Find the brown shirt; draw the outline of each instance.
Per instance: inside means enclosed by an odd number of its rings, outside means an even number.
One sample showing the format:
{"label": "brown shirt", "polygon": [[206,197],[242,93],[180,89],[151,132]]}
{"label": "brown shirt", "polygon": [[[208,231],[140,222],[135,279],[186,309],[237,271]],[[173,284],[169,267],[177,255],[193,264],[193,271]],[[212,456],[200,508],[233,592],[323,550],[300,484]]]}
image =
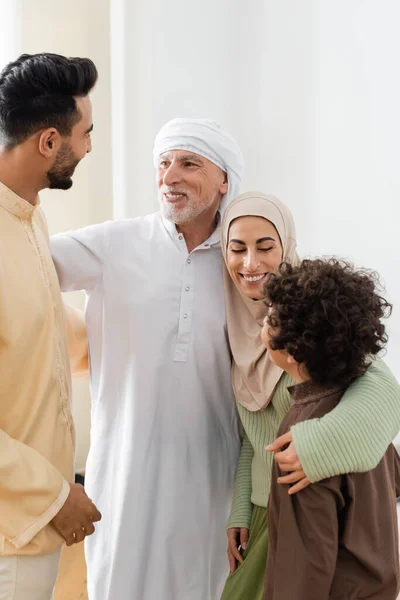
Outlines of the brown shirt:
{"label": "brown shirt", "polygon": [[[390,444],[385,455],[376,468],[366,473],[355,473],[333,477],[312,485],[295,495],[289,497],[288,486],[279,485],[276,480],[281,474],[276,464],[272,482],[268,513],[269,525],[269,545],[264,600],[357,600],[363,598],[370,600],[396,600],[399,587],[399,560],[396,497],[400,494],[400,460],[394,447]],[[290,388],[294,404],[282,424],[279,434],[287,433],[293,424],[309,419],[321,417],[335,408],[344,393],[343,389],[322,387],[308,381]]]}

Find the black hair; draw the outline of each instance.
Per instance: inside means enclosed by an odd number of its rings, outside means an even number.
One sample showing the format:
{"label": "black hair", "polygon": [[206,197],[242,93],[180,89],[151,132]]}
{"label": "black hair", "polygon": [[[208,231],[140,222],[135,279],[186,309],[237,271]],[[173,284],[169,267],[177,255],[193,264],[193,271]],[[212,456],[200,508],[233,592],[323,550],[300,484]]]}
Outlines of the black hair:
{"label": "black hair", "polygon": [[299,363],[303,364],[312,380],[321,384],[345,385],[364,373],[369,365],[368,355],[375,355],[387,344],[387,335],[381,319],[390,315],[392,307],[378,292],[378,277],[376,273],[362,269],[356,269],[349,263],[335,259],[319,260],[305,260],[298,266],[282,263],[277,274],[271,274],[265,285],[266,303],[272,307],[267,322],[270,326],[270,345],[273,350],[286,350]]}
{"label": "black hair", "polygon": [[16,146],[42,128],[55,127],[62,136],[70,136],[73,126],[80,120],[81,116],[76,104],[76,98],[87,96],[96,84],[98,76],[97,70],[92,60],[85,58],[72,58],[50,53],[31,54],[23,54],[15,61],[8,64],[0,74],[0,143],[8,148]]}

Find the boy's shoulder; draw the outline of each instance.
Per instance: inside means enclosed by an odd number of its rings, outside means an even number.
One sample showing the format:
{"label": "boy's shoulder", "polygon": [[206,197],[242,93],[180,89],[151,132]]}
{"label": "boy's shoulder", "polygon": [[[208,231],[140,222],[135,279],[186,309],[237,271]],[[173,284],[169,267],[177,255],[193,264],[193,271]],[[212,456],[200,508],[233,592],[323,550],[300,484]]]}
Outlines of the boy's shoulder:
{"label": "boy's shoulder", "polygon": [[296,423],[310,419],[321,418],[333,410],[338,405],[348,386],[323,386],[310,381],[290,386],[288,390],[291,396],[292,405],[286,420],[285,426],[289,428]]}

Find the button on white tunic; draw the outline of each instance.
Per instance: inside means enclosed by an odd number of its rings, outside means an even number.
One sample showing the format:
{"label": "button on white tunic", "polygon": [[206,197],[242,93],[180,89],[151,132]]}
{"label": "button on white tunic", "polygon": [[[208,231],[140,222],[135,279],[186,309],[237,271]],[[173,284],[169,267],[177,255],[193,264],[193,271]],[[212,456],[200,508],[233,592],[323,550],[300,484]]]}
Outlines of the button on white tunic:
{"label": "button on white tunic", "polygon": [[86,540],[89,598],[93,600],[218,600],[228,573],[225,527],[229,513],[239,447],[236,413],[230,378],[231,363],[227,337],[222,278],[222,263],[218,229],[207,241],[188,255],[185,241],[172,224],[157,215],[99,225],[56,236],[52,239],[52,251],[63,291],[84,289],[88,296],[86,315],[90,349],[92,408],[91,447],[86,470],[86,490],[104,515],[94,534]]}

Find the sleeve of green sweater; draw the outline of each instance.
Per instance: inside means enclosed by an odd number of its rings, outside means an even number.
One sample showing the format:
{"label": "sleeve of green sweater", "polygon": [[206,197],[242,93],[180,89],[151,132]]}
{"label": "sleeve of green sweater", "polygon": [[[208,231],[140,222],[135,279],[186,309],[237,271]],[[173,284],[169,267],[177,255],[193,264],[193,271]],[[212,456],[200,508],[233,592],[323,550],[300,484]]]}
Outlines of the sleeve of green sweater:
{"label": "sleeve of green sweater", "polygon": [[328,477],[351,472],[364,472],[375,468],[383,456],[387,448],[400,429],[400,385],[382,359],[372,359],[372,363],[366,373],[350,385],[337,407],[321,419],[313,419],[295,424],[291,429],[296,450],[304,471],[312,483]]}
{"label": "sleeve of green sweater", "polygon": [[241,452],[238,464],[236,475],[234,495],[232,505],[231,514],[227,524],[227,528],[240,527],[249,529],[251,520],[253,507],[251,500],[252,488],[252,464],[254,453],[253,447],[245,433],[242,444]]}

